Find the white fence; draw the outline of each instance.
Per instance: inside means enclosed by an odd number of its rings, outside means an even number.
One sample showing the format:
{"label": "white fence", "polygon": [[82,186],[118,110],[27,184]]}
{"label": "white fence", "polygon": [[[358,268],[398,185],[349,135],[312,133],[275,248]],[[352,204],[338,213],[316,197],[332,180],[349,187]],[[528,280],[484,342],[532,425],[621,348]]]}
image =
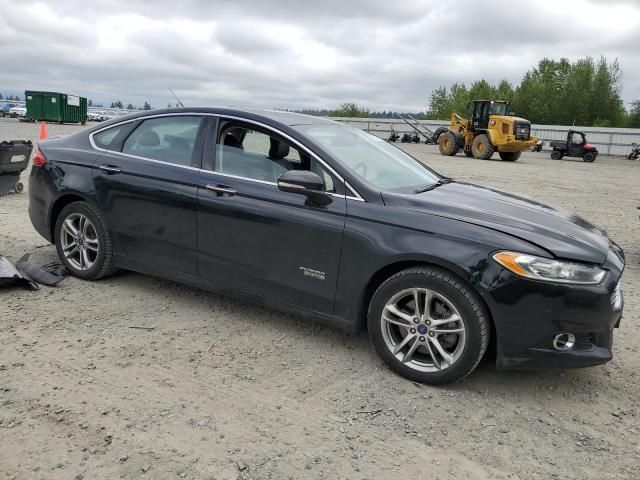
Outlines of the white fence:
{"label": "white fence", "polygon": [[[544,139],[544,149],[549,149],[549,141],[556,140],[565,140],[569,129],[580,130],[586,134],[587,141],[596,146],[600,154],[619,155],[626,155],[630,152],[632,143],[640,143],[640,129],[568,126],[550,125],[532,125],[531,135]],[[409,132],[413,133],[411,127],[399,119],[337,118],[331,119],[359,128],[382,138],[388,138],[392,128],[399,133]],[[433,131],[439,127],[449,125],[447,121],[419,120],[419,124]]]}

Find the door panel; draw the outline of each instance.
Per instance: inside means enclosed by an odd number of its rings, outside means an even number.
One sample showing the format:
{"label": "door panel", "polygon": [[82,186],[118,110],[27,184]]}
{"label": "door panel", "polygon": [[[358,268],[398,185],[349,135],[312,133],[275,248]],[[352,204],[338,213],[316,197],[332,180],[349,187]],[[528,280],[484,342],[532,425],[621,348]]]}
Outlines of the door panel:
{"label": "door panel", "polygon": [[[104,151],[98,158],[93,169],[96,194],[99,205],[106,218],[116,253],[139,261],[156,265],[190,275],[197,275],[197,246],[196,219],[197,184],[200,171],[195,167],[200,165],[207,121],[196,115],[177,115],[142,119],[131,127],[131,131],[120,131],[108,145],[114,151]],[[123,149],[133,155],[119,152]]]}
{"label": "door panel", "polygon": [[111,174],[98,168],[94,168],[94,181],[100,209],[104,214],[111,234],[115,252],[135,260],[142,261],[196,276],[197,266],[196,221],[197,171],[176,166],[123,156],[117,153],[105,153],[98,158],[96,166],[104,165],[121,168],[120,173]]}
{"label": "door panel", "polygon": [[199,247],[198,272],[205,279],[277,300],[325,313],[332,313],[339,267],[346,209],[344,197],[335,196],[332,203],[324,207],[305,206],[305,196],[278,191],[276,185],[225,176],[214,173],[203,173],[206,184],[230,188],[238,192],[234,196],[200,188],[198,194],[198,243]]}

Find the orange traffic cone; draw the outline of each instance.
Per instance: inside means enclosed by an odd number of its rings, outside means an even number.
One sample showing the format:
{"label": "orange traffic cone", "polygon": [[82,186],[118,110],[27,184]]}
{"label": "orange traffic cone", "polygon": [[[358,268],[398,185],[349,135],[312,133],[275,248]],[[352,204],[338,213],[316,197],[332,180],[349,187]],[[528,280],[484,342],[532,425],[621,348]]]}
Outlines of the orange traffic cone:
{"label": "orange traffic cone", "polygon": [[40,140],[43,140],[47,138],[47,133],[46,124],[43,120],[41,123],[40,134]]}

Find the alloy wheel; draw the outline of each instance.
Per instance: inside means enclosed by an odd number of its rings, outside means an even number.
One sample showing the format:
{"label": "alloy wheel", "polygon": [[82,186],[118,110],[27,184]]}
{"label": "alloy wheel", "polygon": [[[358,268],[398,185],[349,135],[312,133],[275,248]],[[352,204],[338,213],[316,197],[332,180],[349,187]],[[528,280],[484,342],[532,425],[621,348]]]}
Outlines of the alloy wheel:
{"label": "alloy wheel", "polygon": [[68,263],[74,268],[81,271],[85,271],[91,269],[97,260],[100,246],[96,229],[94,225],[88,217],[79,213],[73,213],[66,217],[62,224],[60,235],[61,248],[64,256]]}
{"label": "alloy wheel", "polygon": [[421,372],[435,372],[447,369],[458,361],[464,349],[466,337],[463,319],[453,303],[443,295],[433,290],[422,288],[404,289],[392,296],[383,309],[381,317],[383,339],[387,347],[394,357],[404,365]]}

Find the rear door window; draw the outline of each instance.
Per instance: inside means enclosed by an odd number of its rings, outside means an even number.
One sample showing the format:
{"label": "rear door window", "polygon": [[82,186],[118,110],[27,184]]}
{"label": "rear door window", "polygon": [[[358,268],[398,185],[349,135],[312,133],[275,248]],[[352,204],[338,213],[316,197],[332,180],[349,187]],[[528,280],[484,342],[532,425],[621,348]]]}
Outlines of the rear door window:
{"label": "rear door window", "polygon": [[183,166],[188,166],[192,164],[192,157],[199,128],[203,118],[199,116],[170,116],[144,120],[131,134],[124,143],[122,153],[133,155]]}

